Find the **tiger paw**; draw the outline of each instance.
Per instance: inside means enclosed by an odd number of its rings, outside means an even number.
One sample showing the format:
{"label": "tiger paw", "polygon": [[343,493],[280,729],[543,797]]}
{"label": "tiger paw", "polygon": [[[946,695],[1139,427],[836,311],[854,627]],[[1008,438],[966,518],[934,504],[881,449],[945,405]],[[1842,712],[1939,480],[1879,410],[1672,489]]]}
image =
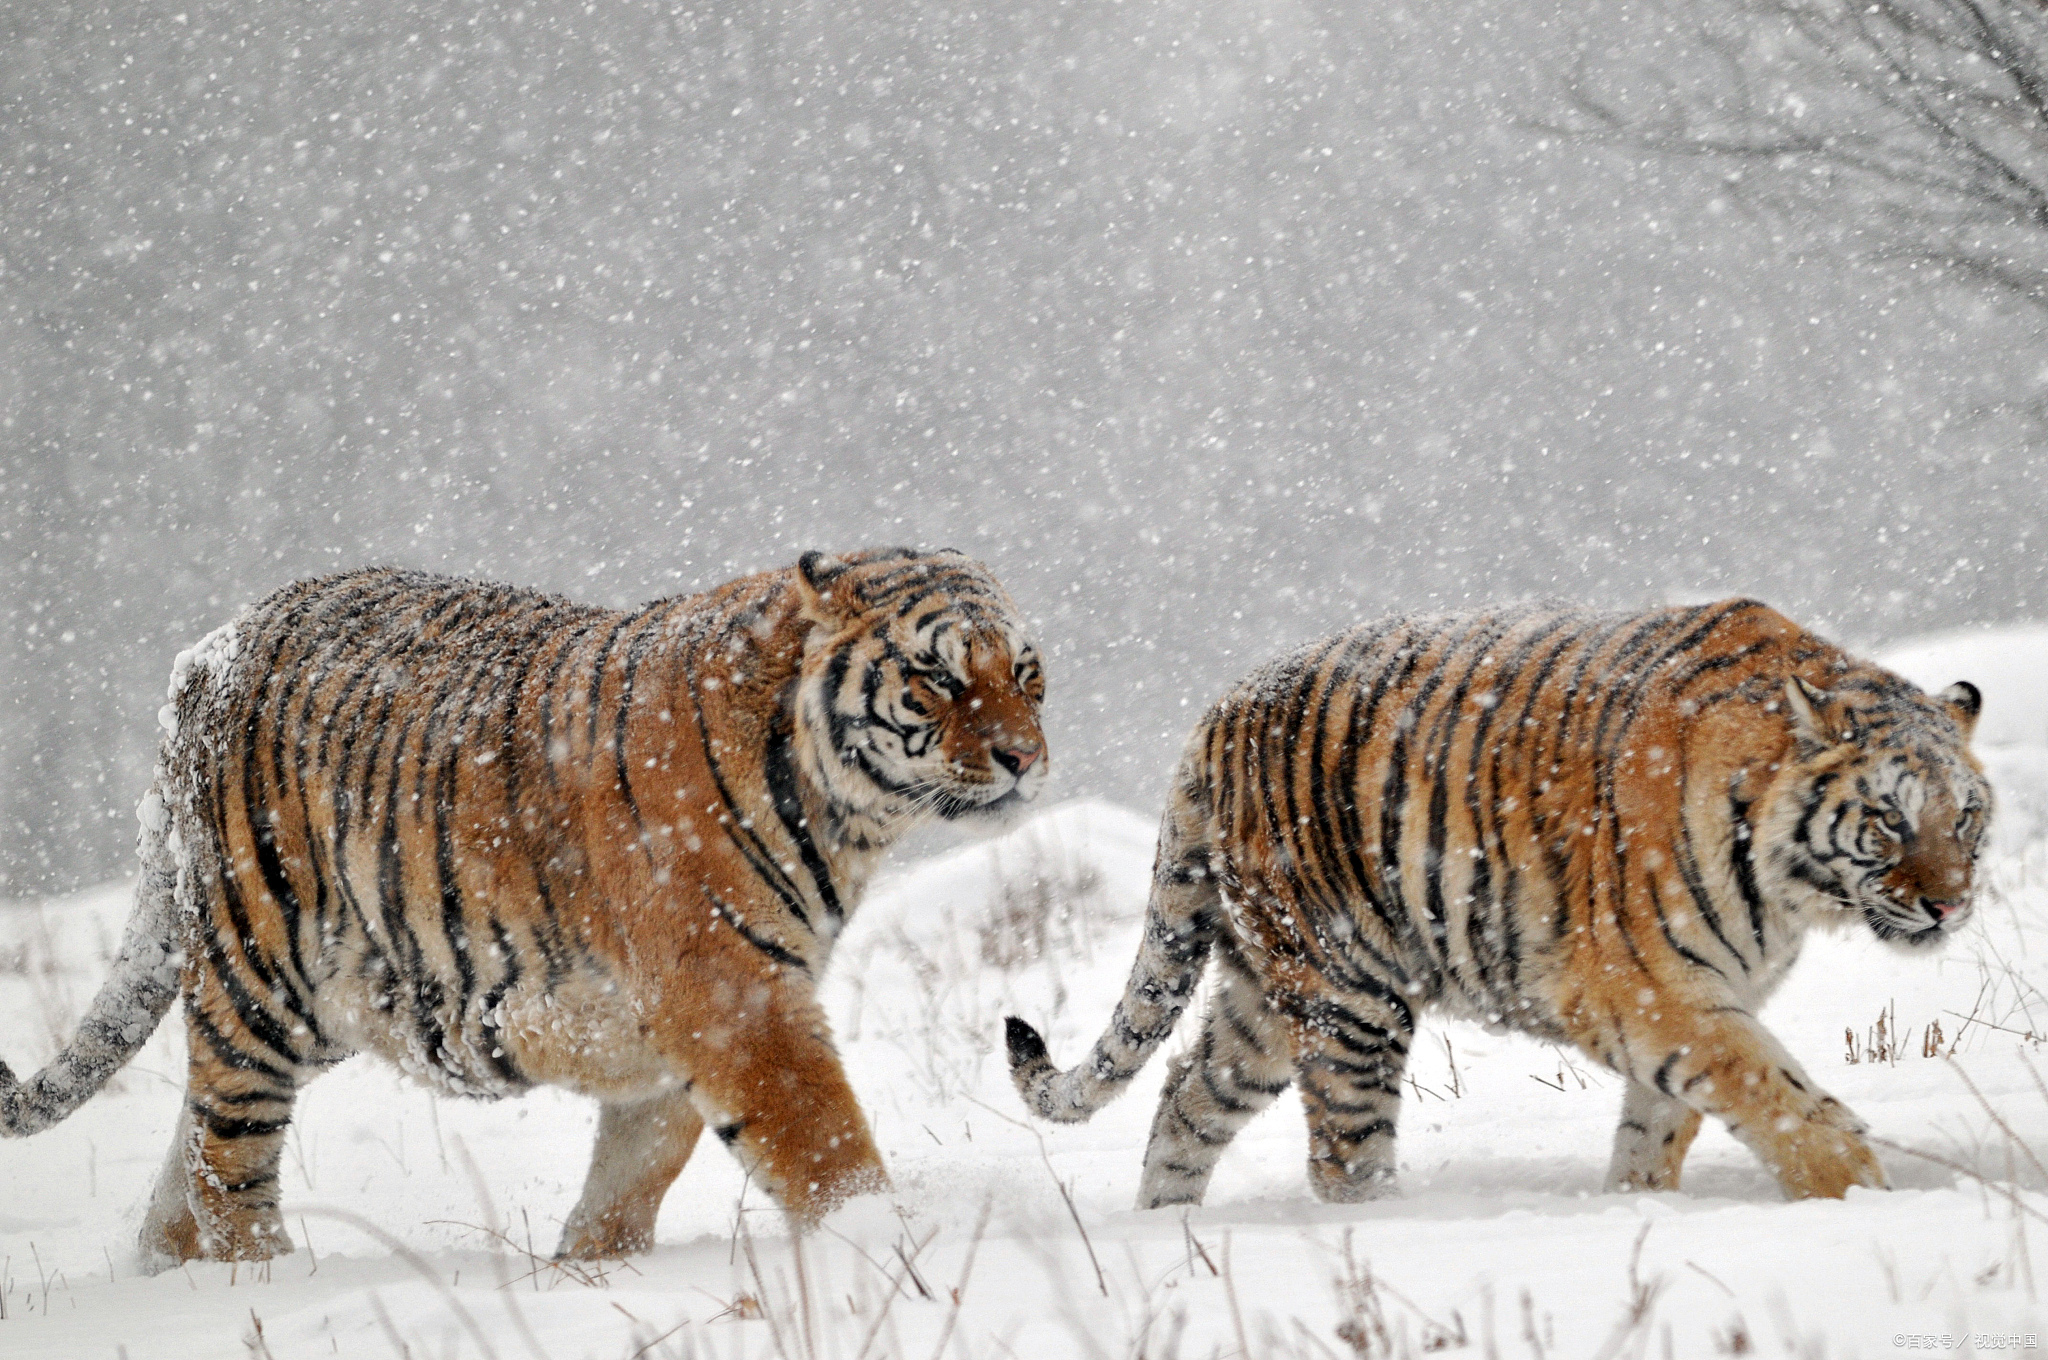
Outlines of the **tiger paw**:
{"label": "tiger paw", "polygon": [[1856,1133],[1824,1127],[1812,1122],[1784,1137],[1776,1154],[1764,1158],[1776,1174],[1787,1199],[1843,1198],[1850,1187],[1888,1189],[1888,1180],[1881,1164],[1863,1139]]}
{"label": "tiger paw", "polygon": [[153,1276],[175,1268],[189,1261],[202,1259],[197,1222],[187,1211],[162,1223],[146,1220],[138,1240],[140,1268],[144,1274]]}
{"label": "tiger paw", "polygon": [[615,1212],[590,1218],[581,1218],[572,1214],[555,1253],[556,1260],[599,1260],[616,1259],[650,1250],[653,1244],[653,1214],[647,1213]]}
{"label": "tiger paw", "polygon": [[1391,1166],[1372,1166],[1353,1169],[1335,1161],[1316,1159],[1311,1162],[1310,1172],[1311,1186],[1317,1198],[1329,1203],[1360,1203],[1398,1197],[1396,1174]]}
{"label": "tiger paw", "polygon": [[199,1227],[196,1240],[198,1257],[220,1261],[261,1261],[292,1253],[296,1248],[279,1215],[273,1212],[224,1218],[210,1227]]}

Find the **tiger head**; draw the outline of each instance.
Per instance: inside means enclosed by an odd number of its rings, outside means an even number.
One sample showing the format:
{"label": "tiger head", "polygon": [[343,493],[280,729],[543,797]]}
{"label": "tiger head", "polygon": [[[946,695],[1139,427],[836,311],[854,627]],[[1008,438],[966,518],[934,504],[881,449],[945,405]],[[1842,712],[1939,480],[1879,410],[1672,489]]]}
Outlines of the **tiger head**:
{"label": "tiger head", "polygon": [[956,551],[879,550],[835,557],[813,552],[803,556],[792,581],[811,626],[796,692],[797,718],[813,771],[840,812],[884,823],[931,814],[950,819],[1004,813],[1036,798],[1046,781],[1048,761],[1039,713],[1045,689],[1040,660],[1015,606],[987,569]]}
{"label": "tiger head", "polygon": [[1970,915],[1977,862],[1992,805],[1992,789],[1967,745],[1982,703],[1977,687],[1961,681],[1932,698],[1887,674],[1881,684],[1858,682],[1827,691],[1795,676],[1784,683],[1784,708],[1792,727],[1793,747],[1778,787],[1790,795],[1778,799],[1774,862],[1794,886],[1862,919],[1879,939],[1911,950],[1945,941]]}

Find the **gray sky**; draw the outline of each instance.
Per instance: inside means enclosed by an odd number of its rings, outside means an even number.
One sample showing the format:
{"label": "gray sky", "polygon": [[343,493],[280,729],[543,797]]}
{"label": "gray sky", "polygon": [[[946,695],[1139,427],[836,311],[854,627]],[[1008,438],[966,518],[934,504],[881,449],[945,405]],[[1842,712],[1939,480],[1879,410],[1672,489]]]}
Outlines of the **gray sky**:
{"label": "gray sky", "polygon": [[1728,197],[1711,166],[1648,164],[1536,132],[1578,56],[1648,61],[1655,32],[1618,0],[1374,4],[1031,3],[973,12],[928,0],[756,7],[217,4],[11,7],[0,19],[0,607],[0,896],[123,874],[171,657],[243,602],[295,577],[379,561],[506,579],[613,604],[698,588],[820,548],[886,543],[957,547],[988,560],[1039,625],[1050,659],[1049,733],[1060,787],[1151,809],[1197,709],[1260,658],[1368,615],[1544,592],[1616,605],[1751,592],[1856,646],[1937,627],[2040,615],[2039,322],[1972,293],[1860,268]]}

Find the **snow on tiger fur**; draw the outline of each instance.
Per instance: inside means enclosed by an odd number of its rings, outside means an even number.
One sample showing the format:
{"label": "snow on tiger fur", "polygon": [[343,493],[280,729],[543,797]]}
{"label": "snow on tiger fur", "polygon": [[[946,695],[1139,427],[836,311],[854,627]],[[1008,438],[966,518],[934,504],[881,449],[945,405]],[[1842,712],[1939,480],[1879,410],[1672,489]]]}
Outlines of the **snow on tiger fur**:
{"label": "snow on tiger fur", "polygon": [[1056,1071],[1036,1030],[1012,1017],[1008,1037],[1013,1076],[1030,1109],[1049,1121],[1083,1121],[1121,1090],[1174,1026],[1211,957],[1219,971],[1197,1042],[1170,1067],[1145,1156],[1139,1207],[1200,1202],[1217,1159],[1242,1125],[1294,1082],[1310,1124],[1309,1178],[1318,1196],[1343,1202],[1385,1193],[1394,1177],[1399,1090],[1419,1011],[1435,1005],[1581,1050],[1627,1079],[1608,1179],[1610,1189],[1672,1189],[1703,1116],[1722,1118],[1796,1199],[1885,1184],[1861,1122],[1813,1080],[1756,1017],[1812,927],[1860,921],[1880,939],[1912,952],[1942,943],[1966,919],[1992,793],[1967,744],[1981,698],[1966,682],[1931,697],[1889,672],[1857,660],[1753,600],[1630,614],[1594,613],[1548,604],[1378,621],[1326,639],[1255,672],[1211,709],[1194,732],[1169,795],[1142,947],[1108,1028],[1078,1068]]}
{"label": "snow on tiger fur", "polygon": [[185,1108],[141,1235],[146,1260],[254,1259],[293,1249],[279,1210],[279,1156],[298,1091],[329,1065],[368,1049],[448,1093],[495,1098],[550,1083],[601,1102],[592,1166],[559,1248],[569,1256],[606,1256],[648,1247],[658,1206],[707,1124],[801,1225],[887,1178],[815,997],[832,946],[885,847],[923,819],[996,813],[1034,798],[1045,776],[1040,662],[1014,606],[986,569],[958,554],[884,550],[823,557],[631,611],[601,609],[511,587],[393,570],[366,570],[285,587],[178,660],[156,781],[144,804],[139,899],[111,976],[65,1051],[25,1082],[0,1065],[0,1132],[27,1136],[60,1121],[106,1082],[182,994],[190,1060]]}

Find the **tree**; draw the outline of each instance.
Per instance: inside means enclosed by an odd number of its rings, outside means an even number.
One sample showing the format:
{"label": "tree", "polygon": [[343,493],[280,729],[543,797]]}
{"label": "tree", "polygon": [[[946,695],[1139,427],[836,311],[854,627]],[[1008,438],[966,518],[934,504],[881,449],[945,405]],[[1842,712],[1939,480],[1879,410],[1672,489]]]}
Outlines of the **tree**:
{"label": "tree", "polygon": [[1724,164],[1732,195],[1776,213],[1798,233],[1817,232],[1862,259],[1892,262],[1963,280],[2048,312],[2048,10],[2035,0],[1676,0],[1668,33],[1678,41],[1650,60],[1583,61],[1567,91],[1580,118],[1562,129],[1646,153],[1704,158]]}

